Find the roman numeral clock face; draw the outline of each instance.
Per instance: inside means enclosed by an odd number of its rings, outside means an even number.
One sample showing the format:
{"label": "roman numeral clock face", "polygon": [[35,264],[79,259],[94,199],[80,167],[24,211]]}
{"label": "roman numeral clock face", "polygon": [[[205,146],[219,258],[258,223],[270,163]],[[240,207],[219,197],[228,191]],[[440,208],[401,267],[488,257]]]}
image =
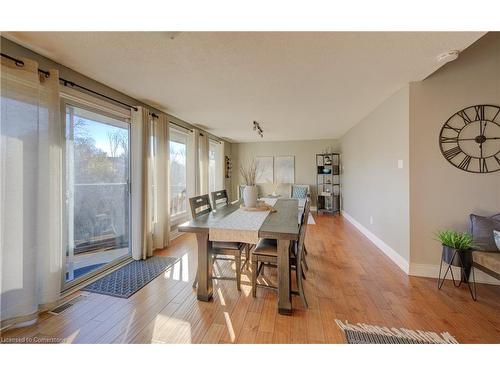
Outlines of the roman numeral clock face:
{"label": "roman numeral clock face", "polygon": [[446,160],[456,167],[465,171],[475,173],[488,173],[495,172],[500,170],[500,107],[492,105],[476,105],[464,109],[456,113],[448,119],[441,129],[439,142],[441,151]]}

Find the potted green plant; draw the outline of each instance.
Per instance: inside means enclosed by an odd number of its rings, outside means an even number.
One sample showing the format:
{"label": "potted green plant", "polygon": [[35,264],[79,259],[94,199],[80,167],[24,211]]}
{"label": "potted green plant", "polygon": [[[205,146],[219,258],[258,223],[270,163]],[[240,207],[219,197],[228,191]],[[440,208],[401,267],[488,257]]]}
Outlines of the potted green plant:
{"label": "potted green plant", "polygon": [[462,261],[462,265],[468,264],[472,253],[464,251],[473,248],[473,237],[468,233],[463,233],[451,230],[438,231],[436,239],[440,241],[443,247],[443,261],[454,266],[460,266],[460,261]]}

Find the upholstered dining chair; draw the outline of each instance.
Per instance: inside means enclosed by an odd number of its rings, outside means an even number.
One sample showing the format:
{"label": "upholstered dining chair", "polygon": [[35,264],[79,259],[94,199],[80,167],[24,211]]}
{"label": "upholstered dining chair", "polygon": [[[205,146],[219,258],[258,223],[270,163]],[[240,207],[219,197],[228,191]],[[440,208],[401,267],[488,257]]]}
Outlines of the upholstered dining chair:
{"label": "upholstered dining chair", "polygon": [[[261,239],[255,248],[251,253],[252,267],[252,295],[256,298],[256,291],[257,287],[267,288],[277,290],[276,286],[258,283],[257,279],[264,267],[268,267],[277,268],[277,241],[274,239]],[[299,295],[305,308],[309,307],[308,306],[303,287],[303,266],[304,246],[307,224],[307,219],[302,221],[299,232],[299,240],[290,243],[290,268],[295,271],[298,290],[291,293]],[[307,218],[310,210],[310,200],[307,199],[303,215]]]}
{"label": "upholstered dining chair", "polygon": [[[216,259],[221,260],[234,260],[236,264],[236,277],[234,278],[212,276],[212,279],[236,280],[237,284],[237,290],[241,291],[241,272],[242,268],[241,263],[241,252],[248,248],[248,244],[237,242],[212,241],[211,251],[212,259],[212,266]],[[189,199],[193,220],[212,211],[208,195],[201,195]],[[197,274],[193,283],[193,288],[197,286],[198,280],[198,276]],[[228,255],[231,258],[227,258]]]}
{"label": "upholstered dining chair", "polygon": [[212,202],[213,206],[214,209],[218,209],[217,208],[228,204],[229,202],[227,191],[225,189],[223,190],[216,191],[211,193]]}
{"label": "upholstered dining chair", "polygon": [[310,196],[310,189],[309,185],[305,185],[293,184],[295,185],[291,185],[291,192],[290,196],[291,198],[304,199]]}

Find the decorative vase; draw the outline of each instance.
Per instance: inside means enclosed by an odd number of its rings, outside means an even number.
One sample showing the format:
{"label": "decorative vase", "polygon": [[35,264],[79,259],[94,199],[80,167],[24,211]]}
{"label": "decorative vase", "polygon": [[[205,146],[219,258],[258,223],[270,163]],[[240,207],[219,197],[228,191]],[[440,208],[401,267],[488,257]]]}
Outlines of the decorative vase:
{"label": "decorative vase", "polygon": [[257,205],[257,197],[258,193],[257,186],[253,185],[255,186],[245,186],[243,192],[243,199],[245,207],[256,207]]}

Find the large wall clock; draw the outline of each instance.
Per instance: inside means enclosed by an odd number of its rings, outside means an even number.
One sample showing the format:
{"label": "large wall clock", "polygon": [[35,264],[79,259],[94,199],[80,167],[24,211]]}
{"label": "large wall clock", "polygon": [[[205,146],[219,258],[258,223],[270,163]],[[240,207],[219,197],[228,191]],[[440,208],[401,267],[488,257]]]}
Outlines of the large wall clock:
{"label": "large wall clock", "polygon": [[446,160],[456,167],[465,171],[475,173],[488,173],[495,172],[500,170],[500,107],[493,105],[476,105],[462,109],[450,117],[445,123],[440,131],[439,142],[441,151]]}

